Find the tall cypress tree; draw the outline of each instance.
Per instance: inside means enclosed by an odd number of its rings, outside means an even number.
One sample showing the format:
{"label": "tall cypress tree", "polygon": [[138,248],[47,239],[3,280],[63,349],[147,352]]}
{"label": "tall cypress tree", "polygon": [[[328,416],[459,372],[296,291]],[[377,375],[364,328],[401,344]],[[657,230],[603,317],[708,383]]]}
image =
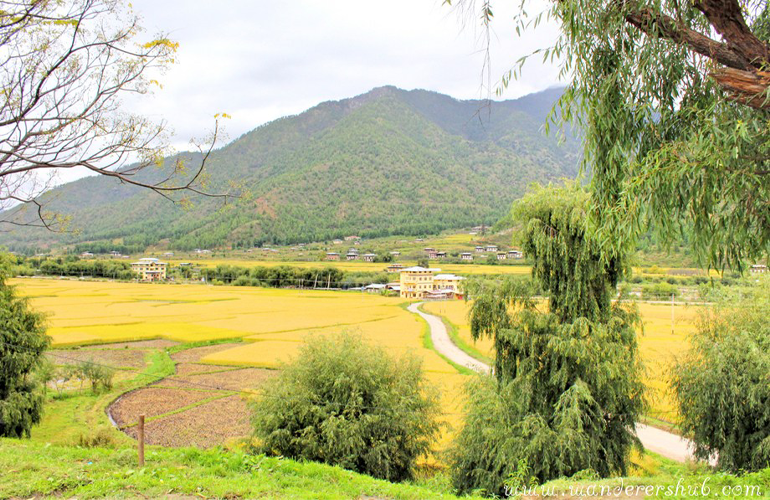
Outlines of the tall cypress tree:
{"label": "tall cypress tree", "polygon": [[623,275],[623,255],[606,255],[587,226],[588,193],[572,182],[563,187],[536,188],[513,205],[512,216],[519,226],[523,251],[533,260],[533,281],[549,295],[547,306],[536,300],[525,286],[512,280],[504,283],[480,282],[469,284],[468,293],[473,299],[470,316],[473,337],[491,336],[495,343],[495,376],[476,380],[469,394],[466,423],[459,435],[453,460],[455,486],[463,492],[480,488],[492,493],[504,494],[504,482],[526,463],[526,472],[540,482],[590,469],[601,476],[626,472],[630,447],[637,442],[633,423],[644,408],[642,369],[637,356],[636,326],[640,320],[634,308],[613,302],[618,279]]}
{"label": "tall cypress tree", "polygon": [[43,355],[49,344],[49,337],[45,335],[44,320],[42,315],[31,310],[26,300],[17,296],[14,288],[6,283],[8,264],[12,263],[8,257],[0,254],[0,437],[29,437],[32,426],[40,422],[42,414],[44,397],[39,385],[32,376],[34,370],[42,360]]}

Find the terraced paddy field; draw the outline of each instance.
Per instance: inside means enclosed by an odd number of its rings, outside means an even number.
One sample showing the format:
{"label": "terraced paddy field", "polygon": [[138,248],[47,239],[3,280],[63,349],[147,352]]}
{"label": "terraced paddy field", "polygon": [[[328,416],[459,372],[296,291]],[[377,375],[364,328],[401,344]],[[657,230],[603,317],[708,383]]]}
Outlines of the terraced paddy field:
{"label": "terraced paddy field", "polygon": [[[699,307],[692,305],[675,305],[672,318],[672,306],[668,304],[657,304],[642,303],[638,305],[643,321],[643,330],[639,332],[640,353],[647,369],[646,383],[649,389],[648,395],[651,405],[650,416],[669,422],[674,421],[676,416],[673,403],[668,392],[668,371],[674,359],[688,348],[688,335],[694,331]],[[426,303],[423,307],[425,311],[446,318],[459,344],[464,345],[465,350],[482,359],[493,357],[493,344],[491,339],[481,339],[474,341],[471,337],[467,314],[469,305],[463,301]]]}
{"label": "terraced paddy field", "polygon": [[[410,353],[421,358],[428,377],[440,389],[447,423],[458,424],[464,375],[424,344],[425,325],[421,319],[405,310],[401,299],[353,292],[271,289],[220,286],[122,283],[50,279],[18,279],[13,282],[37,310],[48,314],[49,334],[57,348],[89,347],[58,352],[69,357],[87,359],[95,352],[116,344],[132,350],[131,341],[152,342],[193,342],[235,338],[237,343],[200,349],[191,360],[177,359],[177,376],[197,372],[195,381],[227,391],[247,390],[251,377],[241,378],[237,371],[200,374],[210,365],[226,368],[276,369],[291,358],[308,335],[352,330],[395,353]],[[103,363],[119,360],[126,364],[137,364],[137,355],[108,354]],[[183,384],[169,382],[162,386],[181,390]],[[219,403],[233,405],[237,403],[223,397]],[[209,409],[217,408],[212,401]],[[186,404],[189,398],[179,400]]]}

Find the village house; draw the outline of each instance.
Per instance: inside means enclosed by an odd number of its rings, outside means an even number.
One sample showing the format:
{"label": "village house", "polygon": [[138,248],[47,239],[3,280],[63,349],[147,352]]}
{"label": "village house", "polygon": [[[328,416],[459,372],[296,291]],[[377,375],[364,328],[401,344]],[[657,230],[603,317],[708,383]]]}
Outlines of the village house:
{"label": "village house", "polygon": [[513,259],[522,259],[524,254],[520,251],[515,250],[511,250],[509,251],[508,252],[508,258]]}
{"label": "village house", "polygon": [[357,241],[361,239],[360,237],[355,235],[350,235],[352,236],[347,236],[344,238],[346,242],[347,241]]}
{"label": "village house", "polygon": [[391,273],[399,272],[405,268],[406,267],[402,264],[398,263],[393,263],[388,266],[385,270],[386,272]]}
{"label": "village house", "polygon": [[353,252],[349,251],[346,255],[346,260],[350,261],[357,260],[359,256],[358,252]]}
{"label": "village house", "polygon": [[445,251],[437,251],[435,257],[435,258],[439,259],[443,259],[446,258],[447,254]]}
{"label": "village house", "polygon": [[755,264],[750,266],[750,273],[755,274],[763,274],[768,272],[768,268],[766,265],[762,264]]}
{"label": "village house", "polygon": [[461,260],[466,261],[473,261],[473,254],[469,252],[464,252],[460,254],[460,256]]}
{"label": "village house", "polygon": [[332,244],[339,245],[343,243],[343,240],[338,239],[334,239]]}
{"label": "village house", "polygon": [[389,254],[393,257],[398,257],[402,254],[398,251],[391,251]]}
{"label": "village house", "polygon": [[486,252],[497,252],[498,250],[498,249],[497,245],[489,244],[487,245],[486,246]]}
{"label": "village house", "polygon": [[340,259],[340,254],[336,252],[327,252],[326,255],[326,260],[329,261],[339,261]]}
{"label": "village house", "polygon": [[434,286],[433,293],[438,292],[446,296],[440,298],[462,298],[463,293],[460,287],[460,282],[465,279],[465,278],[451,274],[438,274],[434,276],[433,281]]}
{"label": "village house", "polygon": [[363,260],[366,262],[374,262],[376,257],[376,254],[371,253],[367,253],[363,255]]}
{"label": "village house", "polygon": [[134,272],[138,274],[141,281],[158,281],[166,279],[167,263],[162,262],[155,258],[142,258],[137,262],[131,263],[131,267]]}
{"label": "village house", "polygon": [[82,258],[93,258],[94,256],[94,254],[90,252],[84,252],[80,254],[81,259]]}
{"label": "village house", "polygon": [[503,252],[499,252],[498,254],[497,252],[497,260],[506,260],[507,256],[507,254]]}
{"label": "village house", "polygon": [[482,246],[477,246],[476,245],[475,250],[477,253],[481,253],[484,252],[485,248]]}

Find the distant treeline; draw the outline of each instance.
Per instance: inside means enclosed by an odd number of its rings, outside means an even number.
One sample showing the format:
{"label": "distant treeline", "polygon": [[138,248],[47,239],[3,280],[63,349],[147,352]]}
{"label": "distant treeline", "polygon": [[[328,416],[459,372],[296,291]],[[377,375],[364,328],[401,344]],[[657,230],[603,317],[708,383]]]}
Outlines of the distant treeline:
{"label": "distant treeline", "polygon": [[[280,288],[325,288],[346,289],[359,287],[374,283],[385,283],[398,280],[398,276],[381,272],[349,272],[333,267],[326,267],[319,269],[312,269],[289,266],[260,267],[251,267],[227,265],[220,265],[216,267],[200,269],[184,266],[170,268],[167,273],[170,278],[195,279],[205,278],[207,282],[215,284]],[[54,259],[17,257],[14,271],[17,276],[30,276],[37,275],[58,276],[99,277],[120,280],[132,280],[137,278],[128,262],[119,260],[83,260],[73,256]]]}
{"label": "distant treeline", "polygon": [[21,276],[43,275],[58,276],[87,276],[108,278],[120,280],[130,280],[136,277],[131,268],[130,263],[118,260],[81,260],[76,257],[70,257],[53,259],[41,258],[17,258],[15,273]]}
{"label": "distant treeline", "polygon": [[333,267],[326,267],[319,269],[312,269],[289,266],[260,267],[248,267],[228,265],[220,265],[213,268],[202,268],[200,274],[208,281],[215,284],[228,284],[236,286],[251,286],[285,288],[329,288],[346,289],[359,287],[374,283],[385,283],[398,280],[398,275],[390,275],[384,272],[349,272]]}

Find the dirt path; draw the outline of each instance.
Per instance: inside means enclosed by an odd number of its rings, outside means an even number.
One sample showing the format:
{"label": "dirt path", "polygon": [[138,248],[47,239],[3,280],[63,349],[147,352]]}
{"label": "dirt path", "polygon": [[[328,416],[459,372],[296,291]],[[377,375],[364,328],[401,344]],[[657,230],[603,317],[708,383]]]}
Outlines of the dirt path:
{"label": "dirt path", "polygon": [[[431,338],[437,351],[455,363],[469,368],[478,372],[489,373],[491,369],[488,365],[474,358],[457,347],[452,341],[441,318],[422,312],[417,308],[424,303],[415,303],[408,306],[409,311],[417,314],[427,322],[431,330]],[[646,425],[637,423],[636,428],[637,434],[644,447],[667,458],[680,462],[694,459],[691,452],[692,446],[690,442],[680,436]]]}

